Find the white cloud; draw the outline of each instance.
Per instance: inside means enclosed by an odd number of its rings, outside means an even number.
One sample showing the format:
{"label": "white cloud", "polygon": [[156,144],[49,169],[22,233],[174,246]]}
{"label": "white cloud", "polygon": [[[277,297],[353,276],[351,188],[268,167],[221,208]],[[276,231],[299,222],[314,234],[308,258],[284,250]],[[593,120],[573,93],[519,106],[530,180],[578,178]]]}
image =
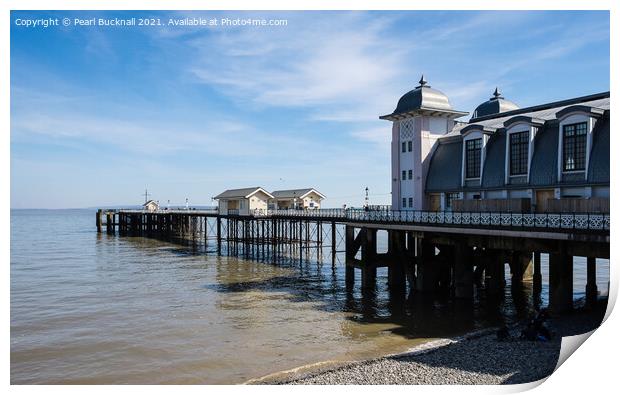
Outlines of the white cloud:
{"label": "white cloud", "polygon": [[211,36],[189,41],[198,50],[200,60],[191,66],[190,70],[200,81],[217,87],[225,94],[244,102],[250,101],[259,106],[290,107],[312,107],[310,118],[317,120],[347,120],[362,117],[376,120],[379,111],[391,107],[394,100],[395,82],[407,75],[410,65],[404,61],[406,53],[393,37],[386,35],[385,30],[391,26],[391,19],[366,20],[357,14],[330,14],[329,23],[313,24],[306,19],[295,19],[290,22],[295,28],[289,29],[223,34],[215,39]]}

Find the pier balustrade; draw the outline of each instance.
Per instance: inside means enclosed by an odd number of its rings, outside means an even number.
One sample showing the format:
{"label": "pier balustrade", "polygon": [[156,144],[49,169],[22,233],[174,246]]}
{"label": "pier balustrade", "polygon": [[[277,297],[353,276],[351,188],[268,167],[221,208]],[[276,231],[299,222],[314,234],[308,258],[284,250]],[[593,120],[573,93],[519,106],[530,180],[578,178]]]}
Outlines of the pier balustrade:
{"label": "pier balustrade", "polygon": [[575,213],[571,214],[537,213],[468,212],[396,210],[333,209],[318,209],[316,210],[255,210],[251,215],[255,217],[288,217],[311,218],[326,218],[354,222],[376,222],[422,224],[427,225],[443,225],[481,227],[511,227],[539,229],[543,228],[556,230],[569,229],[602,231],[609,230],[610,224],[610,216],[603,214]]}
{"label": "pier balustrade", "polygon": [[[419,211],[411,210],[394,210],[336,209],[328,209],[305,210],[285,209],[252,210],[249,215],[243,215],[237,210],[227,210],[227,216],[241,216],[251,218],[271,218],[327,219],[342,222],[371,222],[420,225],[489,228],[517,228],[538,231],[546,229],[551,230],[610,231],[610,215],[597,213],[518,213],[484,212]],[[145,210],[124,210],[105,210],[109,212],[142,213],[172,213],[198,215],[219,215],[217,209],[182,209],[160,210],[149,212]]]}

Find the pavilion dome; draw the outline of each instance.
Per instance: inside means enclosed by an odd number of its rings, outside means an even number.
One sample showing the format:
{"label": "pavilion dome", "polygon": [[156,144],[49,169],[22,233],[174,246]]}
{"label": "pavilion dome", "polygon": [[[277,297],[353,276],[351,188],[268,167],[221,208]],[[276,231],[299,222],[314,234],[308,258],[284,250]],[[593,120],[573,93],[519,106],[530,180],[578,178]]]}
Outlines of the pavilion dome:
{"label": "pavilion dome", "polygon": [[447,96],[438,90],[432,89],[423,76],[422,76],[419,82],[420,85],[408,92],[399,99],[396,109],[394,110],[394,114],[400,114],[421,109],[432,109],[452,111],[453,109]]}
{"label": "pavilion dome", "polygon": [[496,87],[492,97],[487,101],[479,105],[475,110],[473,114],[472,119],[486,116],[510,111],[519,109],[518,105],[504,98],[498,88]]}

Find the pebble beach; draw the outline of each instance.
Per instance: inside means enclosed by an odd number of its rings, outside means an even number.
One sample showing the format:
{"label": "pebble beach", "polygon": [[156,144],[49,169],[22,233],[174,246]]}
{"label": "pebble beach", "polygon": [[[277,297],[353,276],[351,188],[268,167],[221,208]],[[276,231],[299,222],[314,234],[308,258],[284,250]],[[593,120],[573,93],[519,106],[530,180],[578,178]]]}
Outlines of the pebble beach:
{"label": "pebble beach", "polygon": [[267,382],[263,384],[317,384],[321,385],[350,384],[361,385],[392,384],[513,384],[533,382],[544,378],[553,373],[558,361],[562,337],[586,333],[598,327],[603,319],[606,303],[600,303],[598,308],[592,311],[578,310],[568,315],[550,318],[547,323],[554,335],[550,341],[530,341],[519,339],[523,324],[510,328],[510,339],[498,341],[495,329],[484,330],[457,338],[437,340],[407,353],[347,364],[335,368],[289,376],[284,380]]}

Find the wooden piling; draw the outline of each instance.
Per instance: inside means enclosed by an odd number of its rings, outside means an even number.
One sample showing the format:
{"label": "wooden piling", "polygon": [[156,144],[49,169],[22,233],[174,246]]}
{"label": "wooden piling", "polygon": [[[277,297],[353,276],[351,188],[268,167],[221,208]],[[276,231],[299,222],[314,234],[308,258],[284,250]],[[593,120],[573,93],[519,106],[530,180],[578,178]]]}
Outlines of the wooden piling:
{"label": "wooden piling", "polygon": [[562,313],[572,310],[573,306],[573,257],[567,254],[565,246],[563,242],[558,252],[550,253],[549,260],[549,307],[555,313]]}
{"label": "wooden piling", "polygon": [[96,213],[96,228],[98,233],[101,233],[101,220],[102,210],[100,209],[98,209]]}
{"label": "wooden piling", "polygon": [[586,305],[590,308],[594,308],[597,302],[598,292],[596,281],[596,257],[587,257],[587,272],[586,295]]}

